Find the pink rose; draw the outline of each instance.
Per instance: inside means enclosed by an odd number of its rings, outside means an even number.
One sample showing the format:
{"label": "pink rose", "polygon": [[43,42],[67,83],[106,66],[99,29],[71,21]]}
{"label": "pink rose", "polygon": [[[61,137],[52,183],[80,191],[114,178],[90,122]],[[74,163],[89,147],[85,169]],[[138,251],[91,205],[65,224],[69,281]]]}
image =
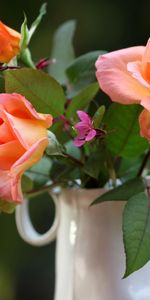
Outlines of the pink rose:
{"label": "pink rose", "polygon": [[0,94],[0,198],[9,202],[20,203],[23,198],[21,190],[21,177],[24,172],[34,164],[40,160],[42,156],[44,151],[48,144],[47,129],[52,123],[52,116],[43,114],[37,113],[29,101],[19,94]]}
{"label": "pink rose", "polygon": [[124,104],[133,104],[137,103],[142,105],[145,109],[140,120],[141,134],[150,140],[150,133],[146,132],[150,129],[148,120],[150,119],[150,39],[149,39],[146,46],[138,46],[124,49],[116,51],[100,56],[96,62],[96,66],[97,70],[96,75],[101,88],[105,93],[109,95],[112,101],[118,102]]}

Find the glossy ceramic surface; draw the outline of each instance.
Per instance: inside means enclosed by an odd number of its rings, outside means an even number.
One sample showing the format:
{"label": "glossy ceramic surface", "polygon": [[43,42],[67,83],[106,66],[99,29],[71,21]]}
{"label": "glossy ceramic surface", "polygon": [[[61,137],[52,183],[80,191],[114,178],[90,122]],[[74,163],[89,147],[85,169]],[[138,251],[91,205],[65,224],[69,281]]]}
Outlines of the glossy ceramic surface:
{"label": "glossy ceramic surface", "polygon": [[125,203],[123,202],[110,202],[104,203],[90,207],[90,203],[99,195],[105,191],[103,189],[95,190],[73,190],[65,189],[54,195],[57,206],[57,216],[51,233],[51,230],[45,236],[34,236],[33,229],[29,219],[26,205],[18,207],[16,215],[17,225],[21,236],[27,241],[36,245],[41,245],[50,241],[56,233],[57,238],[56,257],[56,277],[55,300],[150,300],[150,263],[125,279],[121,279],[125,270],[125,258],[123,246],[121,225],[122,223],[122,213]]}

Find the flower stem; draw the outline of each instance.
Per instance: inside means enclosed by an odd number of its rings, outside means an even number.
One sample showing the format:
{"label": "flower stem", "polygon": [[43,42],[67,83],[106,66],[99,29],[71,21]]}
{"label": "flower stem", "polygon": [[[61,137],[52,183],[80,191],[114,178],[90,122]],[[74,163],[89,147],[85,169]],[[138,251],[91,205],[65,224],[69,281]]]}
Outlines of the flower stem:
{"label": "flower stem", "polygon": [[29,197],[34,197],[41,194],[42,193],[46,192],[53,188],[57,185],[58,185],[58,181],[57,183],[55,182],[52,183],[48,185],[43,186],[39,188],[34,189],[27,192],[25,192],[25,196],[26,195]]}
{"label": "flower stem", "polygon": [[142,174],[147,163],[150,156],[150,150],[149,150],[144,157],[144,158],[141,165],[137,174],[137,177],[140,177]]}
{"label": "flower stem", "polygon": [[71,155],[65,152],[64,153],[63,152],[64,156],[71,160],[71,161],[77,165],[79,165],[81,167],[85,166],[84,165],[84,163],[78,159]]}
{"label": "flower stem", "polygon": [[109,154],[107,156],[107,162],[106,160],[109,176],[110,180],[111,179],[114,186],[116,185],[116,174],[112,160]]}

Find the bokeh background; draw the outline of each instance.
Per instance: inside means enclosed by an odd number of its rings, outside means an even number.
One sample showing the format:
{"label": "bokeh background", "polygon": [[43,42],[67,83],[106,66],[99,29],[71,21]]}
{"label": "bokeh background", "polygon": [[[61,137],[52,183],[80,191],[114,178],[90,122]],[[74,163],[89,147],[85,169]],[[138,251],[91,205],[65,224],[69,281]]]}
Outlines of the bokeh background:
{"label": "bokeh background", "polygon": [[[37,32],[33,38],[31,44],[32,53],[35,61],[38,61],[42,57],[46,57],[50,55],[52,43],[52,37],[55,30],[60,24],[69,19],[77,19],[77,29],[74,41],[75,51],[77,56],[92,50],[106,50],[110,51],[121,48],[136,45],[145,45],[150,33],[150,20],[149,16],[150,6],[150,1],[146,0],[141,1],[129,0],[124,1],[118,0],[78,0],[74,1],[66,0],[47,0],[48,5],[47,14],[44,18]],[[15,224],[14,214],[10,216],[2,214],[0,216],[0,300],[53,300],[54,294],[54,282],[55,246],[55,242],[48,246],[40,248],[35,248],[24,243],[18,235]],[[23,11],[27,16],[30,24],[37,15],[39,8],[44,1],[38,0],[0,0],[0,19],[9,26],[19,31],[24,18]],[[53,220],[54,214],[54,206],[48,195],[45,194],[31,201],[30,209],[33,220],[37,230],[41,233],[48,229]]]}

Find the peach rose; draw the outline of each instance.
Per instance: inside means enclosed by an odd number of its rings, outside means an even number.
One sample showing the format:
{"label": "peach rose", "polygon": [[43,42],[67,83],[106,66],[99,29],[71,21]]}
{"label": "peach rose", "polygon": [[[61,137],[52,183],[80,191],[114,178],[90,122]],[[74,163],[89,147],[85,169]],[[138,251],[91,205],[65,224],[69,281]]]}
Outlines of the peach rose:
{"label": "peach rose", "polygon": [[0,63],[7,63],[14,57],[19,53],[20,49],[20,44],[21,34],[16,31],[10,28],[5,25],[0,21]]}
{"label": "peach rose", "polygon": [[48,144],[48,140],[47,129],[52,123],[52,116],[44,114],[37,113],[29,101],[25,99],[22,95],[13,93],[15,94],[0,94],[0,198],[9,202],[20,203],[23,198],[21,190],[21,177],[25,170],[26,170],[41,159],[44,151]]}
{"label": "peach rose", "polygon": [[150,133],[147,132],[150,128],[148,124],[150,125],[149,118],[150,120],[150,55],[150,39],[149,39],[146,46],[137,46],[116,51],[100,56],[96,62],[96,66],[97,70],[96,75],[101,88],[105,93],[109,95],[112,101],[118,102],[124,104],[133,104],[137,103],[142,105],[145,109],[140,119],[141,134],[150,140]]}
{"label": "peach rose", "polygon": [[139,117],[140,128],[140,132],[141,136],[145,137],[146,138],[150,141],[150,112],[148,110],[144,109],[141,113]]}

